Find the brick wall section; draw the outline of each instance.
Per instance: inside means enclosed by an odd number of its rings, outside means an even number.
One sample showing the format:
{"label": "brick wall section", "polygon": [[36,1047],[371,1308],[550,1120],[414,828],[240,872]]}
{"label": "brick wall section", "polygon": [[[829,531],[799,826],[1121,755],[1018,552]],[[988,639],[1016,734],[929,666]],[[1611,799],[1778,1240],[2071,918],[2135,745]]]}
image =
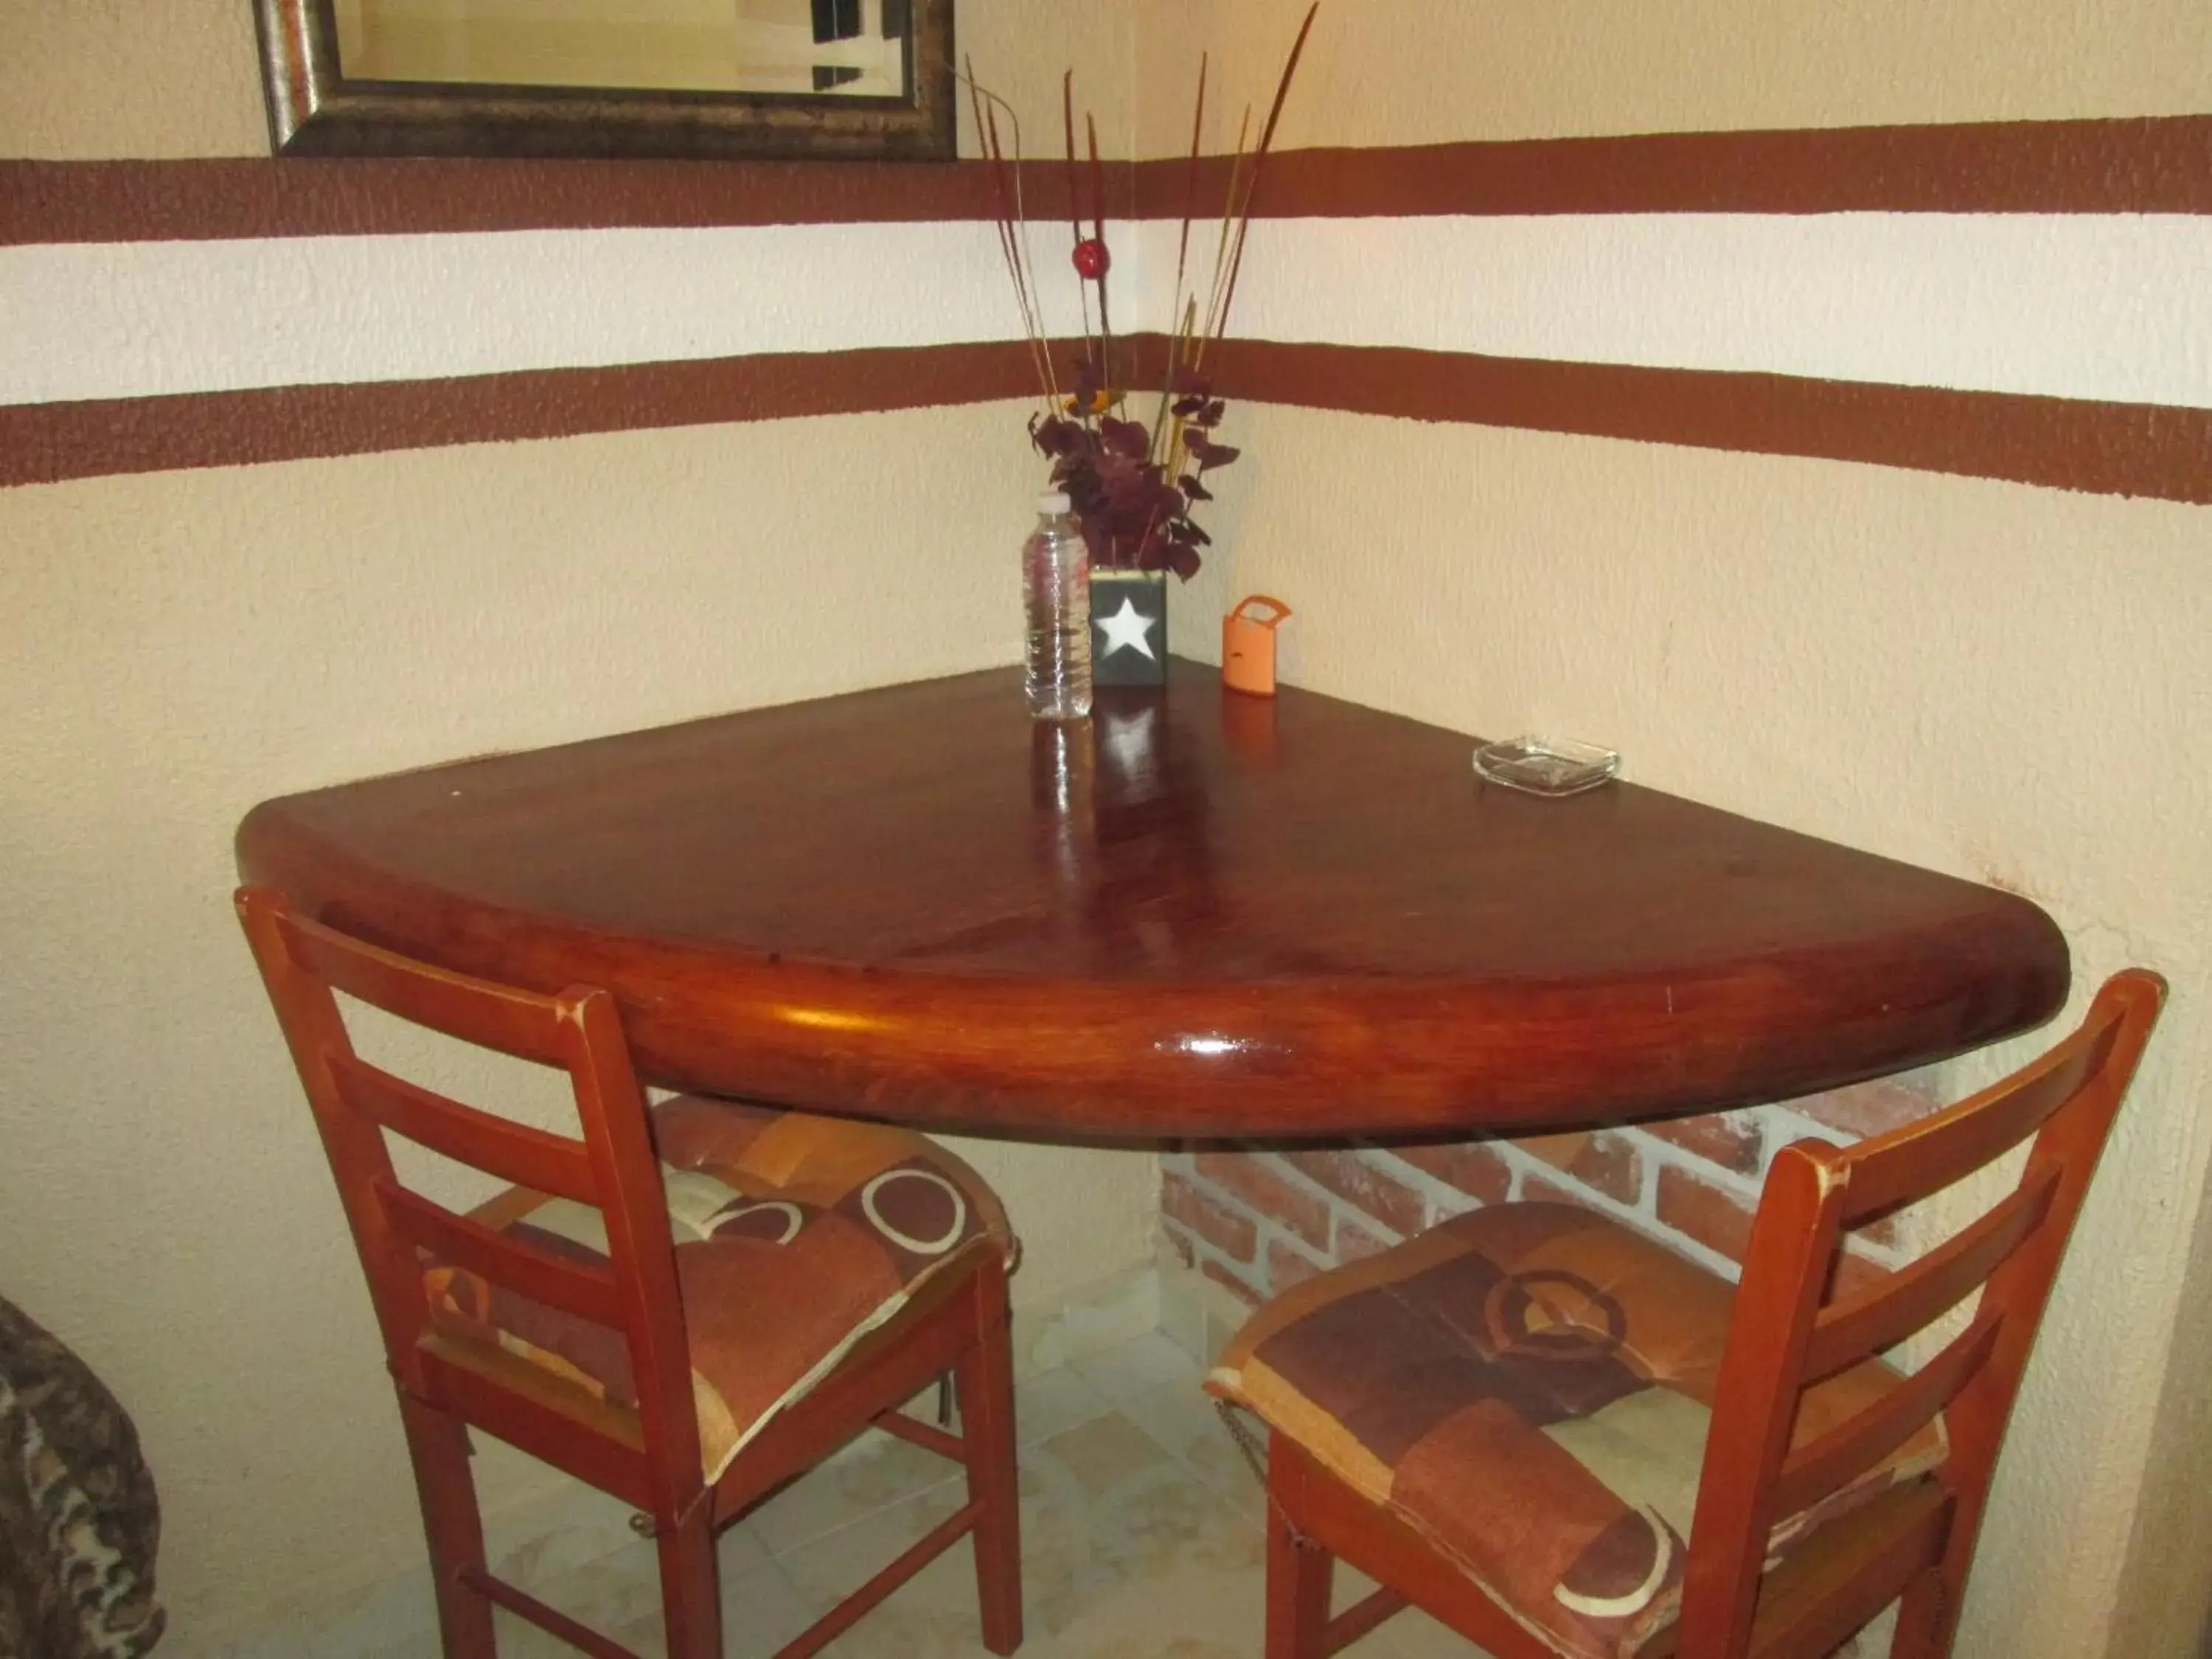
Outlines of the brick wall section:
{"label": "brick wall section", "polygon": [[[1332,1265],[1370,1255],[1455,1213],[1511,1198],[1575,1202],[1625,1221],[1731,1279],[1736,1275],[1765,1170],[1776,1149],[1802,1138],[1846,1142],[1924,1116],[1935,1107],[1925,1090],[1911,1080],[1861,1085],[1790,1103],[1646,1126],[1449,1145],[1176,1152],[1164,1158],[1163,1221],[1168,1240],[1181,1257],[1252,1304]],[[1896,1237],[1886,1225],[1853,1241],[1847,1277],[1895,1265]]]}

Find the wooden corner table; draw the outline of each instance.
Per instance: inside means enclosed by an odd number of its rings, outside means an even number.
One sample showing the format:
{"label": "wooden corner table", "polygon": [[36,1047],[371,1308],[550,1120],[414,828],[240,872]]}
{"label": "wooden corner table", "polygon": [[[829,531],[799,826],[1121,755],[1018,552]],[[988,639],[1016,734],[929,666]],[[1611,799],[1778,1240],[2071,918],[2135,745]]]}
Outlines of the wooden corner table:
{"label": "wooden corner table", "polygon": [[238,830],[239,869],[333,925],[447,967],[548,991],[586,982],[617,997],[641,1070],[656,1083],[935,1127],[1070,1139],[1472,1133],[1697,1111],[1787,1097],[1924,1063],[2037,1025],[2060,1009],[2069,984],[2068,949],[2051,919],[2025,899],[1625,783],[1560,800],[1522,796],[1475,778],[1470,737],[1296,689],[1267,701],[1224,690],[1212,669],[1176,662],[1165,691],[1104,691],[1090,722],[1032,724],[1012,669],[892,687],[347,784],[263,803]]}

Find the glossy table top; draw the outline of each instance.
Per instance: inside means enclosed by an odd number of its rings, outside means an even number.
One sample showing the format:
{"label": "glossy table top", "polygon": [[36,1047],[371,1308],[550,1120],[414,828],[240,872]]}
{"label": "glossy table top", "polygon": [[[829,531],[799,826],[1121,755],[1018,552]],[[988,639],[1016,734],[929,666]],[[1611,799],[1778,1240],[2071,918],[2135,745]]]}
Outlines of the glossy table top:
{"label": "glossy table top", "polygon": [[1026,719],[1013,670],[920,683],[349,784],[264,803],[240,828],[240,870],[334,924],[456,969],[550,990],[581,981],[615,994],[643,1072],[656,1081],[943,1127],[1107,1137],[1423,1132],[1577,1122],[1775,1099],[1915,1065],[2035,1025],[2064,1000],[2068,952],[2052,921],[2027,900],[1626,784],[1544,800],[1480,782],[1470,771],[1472,738],[1293,689],[1270,701],[1223,691],[1212,671],[1177,662],[1166,692],[1104,692],[1091,721],[1057,727]]}

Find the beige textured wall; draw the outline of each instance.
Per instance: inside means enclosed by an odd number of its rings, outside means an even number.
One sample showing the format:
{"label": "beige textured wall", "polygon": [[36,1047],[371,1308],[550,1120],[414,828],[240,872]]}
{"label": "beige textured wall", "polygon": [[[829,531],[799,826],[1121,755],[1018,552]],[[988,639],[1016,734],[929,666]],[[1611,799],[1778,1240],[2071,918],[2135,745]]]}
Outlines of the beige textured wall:
{"label": "beige textured wall", "polygon": [[2152,1435],[2154,1451],[2141,1491],[2130,1539],[2130,1564],[2107,1649],[2112,1655],[2184,1654],[2190,1659],[2212,1659],[2212,1588],[2208,1588],[2207,1559],[2212,1556],[2212,1470],[2208,1470],[2205,1449],[2212,1445],[2212,1321],[2204,1311],[2212,1296],[2212,1185],[2199,1199],[2194,1239],[2181,1294],[2181,1307]]}
{"label": "beige textured wall", "polygon": [[[2202,0],[1650,0],[1632,6],[1601,0],[1324,0],[1279,142],[1288,147],[1384,144],[1662,131],[2188,113],[2212,109],[2212,38]],[[1198,55],[1209,50],[1218,143],[1233,140],[1236,113],[1249,103],[1260,118],[1308,0],[1139,0],[1139,154],[1176,154],[1187,146]]]}
{"label": "beige textured wall", "polygon": [[[1018,638],[1012,560],[1035,478],[1012,406],[495,445],[0,491],[0,1287],[79,1346],[137,1416],[166,1504],[163,1589],[186,1644],[419,1560],[419,1524],[364,1297],[319,1153],[228,908],[231,829],[257,799],[354,775],[1010,660]],[[180,0],[161,6],[0,1],[0,155],[83,157],[264,154],[250,9],[241,0]],[[1017,1301],[1032,1307],[1150,1260],[1157,1178],[1149,1157],[1061,1149],[969,1146],[1027,1237]],[[974,51],[1004,60],[1009,82],[1054,86],[1064,46],[1084,52],[1127,123],[1127,21],[1101,3],[1060,12],[1042,68],[1024,58],[1012,0],[966,0],[963,20]],[[493,1501],[524,1492],[537,1477],[516,1459],[491,1469]]]}

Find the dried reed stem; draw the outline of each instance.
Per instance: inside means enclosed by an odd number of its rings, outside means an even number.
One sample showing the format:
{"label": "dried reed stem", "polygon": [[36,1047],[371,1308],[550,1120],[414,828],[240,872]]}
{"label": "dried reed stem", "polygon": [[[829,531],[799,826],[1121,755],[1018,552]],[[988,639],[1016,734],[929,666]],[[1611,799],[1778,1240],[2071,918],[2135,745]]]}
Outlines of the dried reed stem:
{"label": "dried reed stem", "polygon": [[1237,222],[1234,250],[1216,338],[1225,333],[1242,264],[1253,199],[1265,159],[1270,150],[1277,126],[1318,9],[1319,0],[1313,0],[1304,19],[1278,84],[1253,162]]}
{"label": "dried reed stem", "polygon": [[[1055,407],[1060,397],[1042,325],[1042,306],[1034,283],[1027,246],[1027,222],[1023,203],[1022,159],[1018,118],[1010,105],[984,87],[975,78],[971,58],[957,73],[969,87],[978,138],[988,163],[1001,256],[1012,282],[1041,395]],[[995,119],[1000,108],[1005,108],[1014,135],[1014,160],[1010,168]]]}

